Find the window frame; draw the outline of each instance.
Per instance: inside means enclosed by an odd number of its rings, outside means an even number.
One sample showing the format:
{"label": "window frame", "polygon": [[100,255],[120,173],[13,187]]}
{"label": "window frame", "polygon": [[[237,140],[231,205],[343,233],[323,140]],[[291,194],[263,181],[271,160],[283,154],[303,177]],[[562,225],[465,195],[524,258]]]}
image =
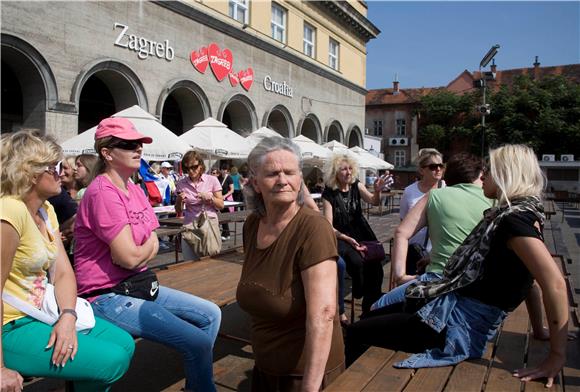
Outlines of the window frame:
{"label": "window frame", "polygon": [[375,136],[379,137],[383,135],[384,125],[384,124],[383,120],[373,120],[373,136]]}
{"label": "window frame", "polygon": [[406,119],[404,118],[397,118],[395,122],[396,136],[406,136]]}
{"label": "window frame", "polygon": [[[272,2],[271,9],[271,38],[275,39],[275,40],[280,42],[286,44],[287,38],[286,40],[287,34],[287,11],[285,8],[274,2]],[[281,11],[282,15],[282,26],[278,22],[274,20],[275,10]],[[275,33],[280,32],[281,30],[282,38],[281,40],[277,38]]]}
{"label": "window frame", "polygon": [[[316,58],[316,32],[317,34],[316,28],[312,25],[306,22],[304,22],[303,31],[303,53],[307,56],[312,58]],[[306,37],[306,29],[310,29],[312,33],[312,40],[308,41]],[[307,53],[307,46],[311,47],[312,52],[311,54]]]}
{"label": "window frame", "polygon": [[406,162],[406,151],[404,150],[395,150],[393,154],[394,160],[394,162],[393,162],[396,167],[400,167],[405,166]]}
{"label": "window frame", "polygon": [[[228,11],[230,14],[229,16],[233,19],[243,24],[247,24],[249,19],[249,0],[228,0]],[[239,9],[243,9],[244,13],[243,21],[241,21],[237,18]],[[233,4],[233,14],[229,12],[232,10],[230,8]]]}
{"label": "window frame", "polygon": [[[336,40],[331,37],[329,37],[328,56],[329,56],[328,61],[328,63],[329,67],[337,71],[339,71],[340,63],[339,59],[340,55],[340,43]],[[331,49],[333,46],[334,43],[336,48],[336,53],[332,53]],[[333,63],[334,62],[337,64],[333,65]]]}

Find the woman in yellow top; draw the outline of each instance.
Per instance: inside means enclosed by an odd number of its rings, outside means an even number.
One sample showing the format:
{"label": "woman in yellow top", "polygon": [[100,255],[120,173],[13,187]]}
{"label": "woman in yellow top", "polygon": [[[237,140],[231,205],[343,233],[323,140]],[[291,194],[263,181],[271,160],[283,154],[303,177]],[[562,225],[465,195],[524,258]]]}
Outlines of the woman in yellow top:
{"label": "woman in yellow top", "polygon": [[0,143],[0,225],[1,272],[0,287],[3,293],[24,301],[40,310],[47,284],[49,269],[55,288],[55,294],[60,311],[60,318],[52,326],[35,319],[2,301],[0,308],[2,323],[0,350],[1,391],[22,391],[22,375],[61,378],[73,380],[75,391],[105,391],[127,371],[134,349],[134,342],[129,334],[101,319],[97,319],[95,327],[88,332],[78,333],[75,328],[76,316],[75,310],[77,294],[75,277],[61,240],[55,213],[47,198],[60,193],[61,183],[59,176],[61,170],[62,150],[52,139],[26,131],[3,135]]}

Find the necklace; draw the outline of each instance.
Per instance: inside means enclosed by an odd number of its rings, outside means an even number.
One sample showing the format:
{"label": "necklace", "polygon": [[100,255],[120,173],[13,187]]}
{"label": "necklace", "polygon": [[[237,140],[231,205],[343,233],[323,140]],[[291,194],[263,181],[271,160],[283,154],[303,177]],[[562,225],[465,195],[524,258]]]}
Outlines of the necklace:
{"label": "necklace", "polygon": [[350,189],[349,187],[348,191],[344,192],[341,191],[340,193],[340,197],[341,197],[347,212],[347,214],[350,210]]}

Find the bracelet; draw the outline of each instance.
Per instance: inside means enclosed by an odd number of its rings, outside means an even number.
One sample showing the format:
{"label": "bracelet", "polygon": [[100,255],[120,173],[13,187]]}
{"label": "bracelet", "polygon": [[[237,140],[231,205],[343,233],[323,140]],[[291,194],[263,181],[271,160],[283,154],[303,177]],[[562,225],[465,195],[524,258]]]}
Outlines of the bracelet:
{"label": "bracelet", "polygon": [[63,316],[61,315],[67,314],[67,313],[72,315],[76,318],[74,319],[78,319],[78,316],[75,310],[73,309],[62,309],[60,312],[59,319]]}

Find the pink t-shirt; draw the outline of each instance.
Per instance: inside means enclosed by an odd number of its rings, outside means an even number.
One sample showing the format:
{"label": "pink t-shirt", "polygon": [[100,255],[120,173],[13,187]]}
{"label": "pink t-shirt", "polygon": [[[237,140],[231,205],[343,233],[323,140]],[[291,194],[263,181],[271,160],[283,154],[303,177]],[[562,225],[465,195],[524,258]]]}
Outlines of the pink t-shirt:
{"label": "pink t-shirt", "polygon": [[184,224],[191,223],[201,212],[204,206],[209,217],[217,217],[217,210],[214,205],[207,202],[202,202],[201,198],[197,194],[201,192],[206,192],[213,193],[222,191],[221,185],[218,179],[214,176],[203,174],[197,183],[193,183],[188,175],[181,179],[176,183],[176,193],[183,192],[186,200],[185,203],[186,207],[184,213]]}
{"label": "pink t-shirt", "polygon": [[140,271],[147,269],[146,265],[139,270],[132,270],[126,269],[112,263],[110,244],[125,226],[129,224],[136,245],[142,245],[159,225],[157,218],[144,193],[140,187],[130,182],[128,186],[128,195],[126,195],[105,176],[100,175],[88,187],[80,203],[75,223],[74,236],[76,242],[74,256],[75,271],[79,295],[97,290],[111,287]]}

